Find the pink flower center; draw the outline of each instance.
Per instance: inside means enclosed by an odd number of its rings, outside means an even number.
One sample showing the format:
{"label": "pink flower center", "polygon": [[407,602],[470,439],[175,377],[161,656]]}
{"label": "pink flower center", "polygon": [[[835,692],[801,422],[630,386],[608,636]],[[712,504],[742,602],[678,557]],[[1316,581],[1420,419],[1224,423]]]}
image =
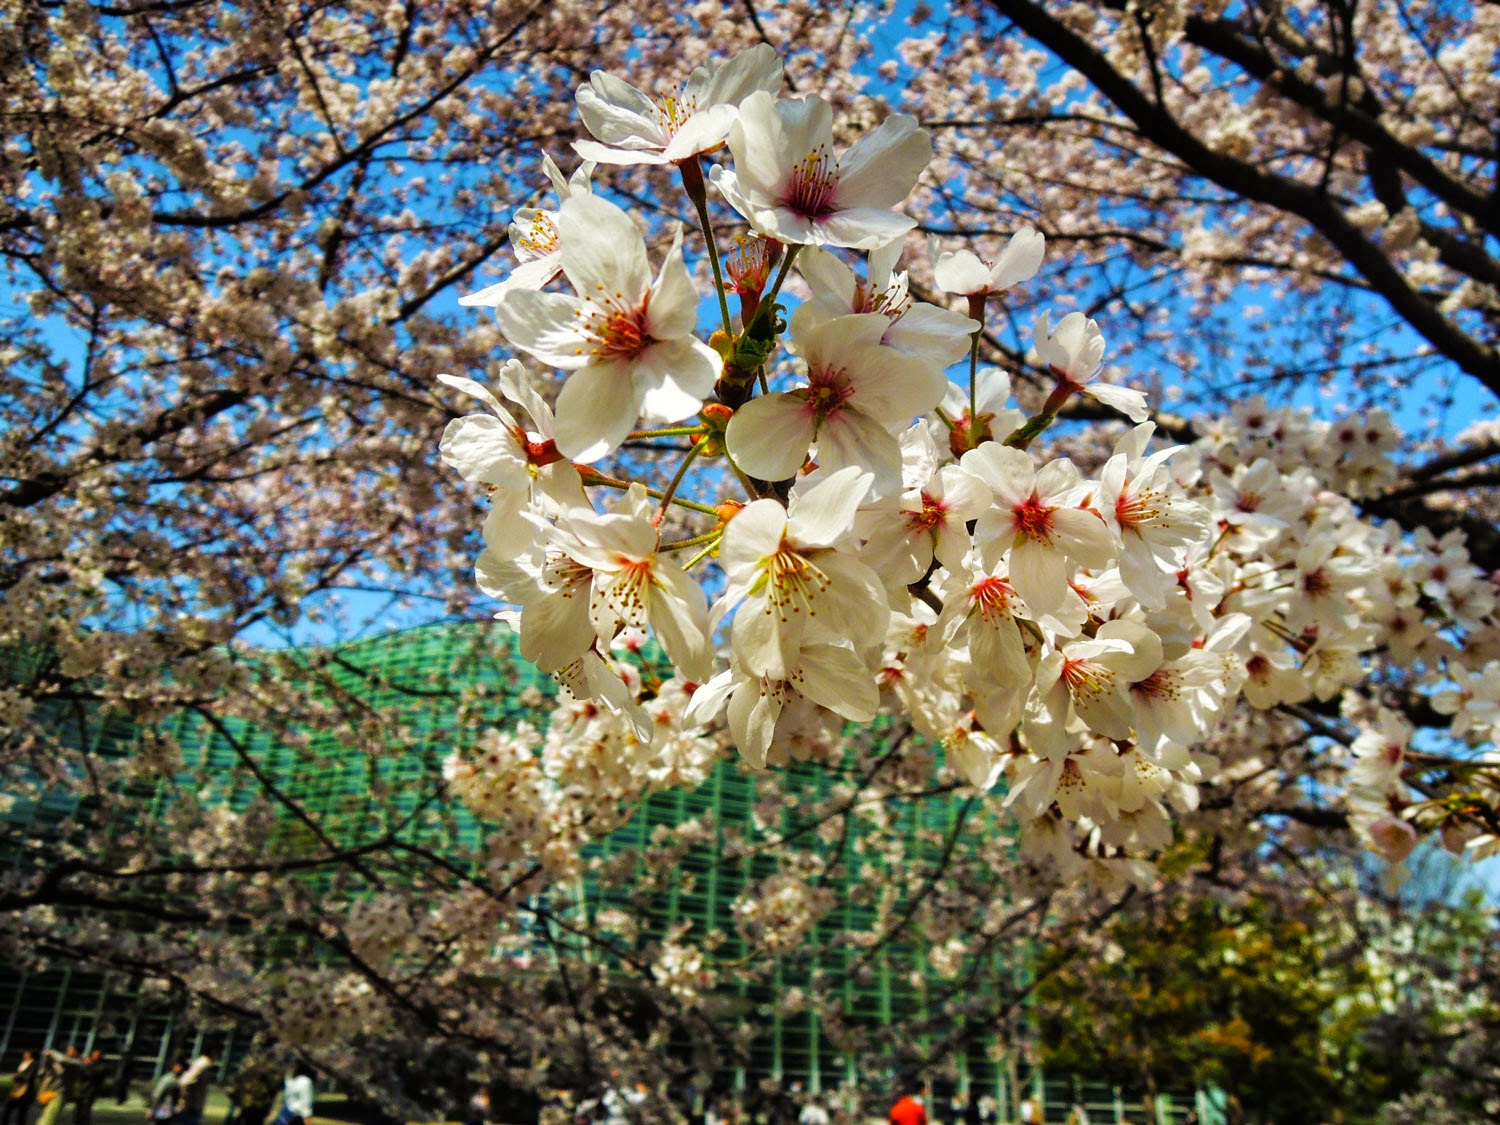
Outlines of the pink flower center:
{"label": "pink flower center", "polygon": [[821,218],[836,211],[832,203],[838,182],[838,165],[825,146],[820,146],[794,167],[783,194],[782,205],[806,219]]}
{"label": "pink flower center", "polygon": [[810,369],[808,386],[805,392],[808,408],[820,418],[825,419],[839,411],[853,395],[853,388],[848,381],[844,370],[840,368],[815,368]]}
{"label": "pink flower center", "polygon": [[993,624],[999,619],[1013,617],[1012,601],[1015,597],[1015,590],[1006,579],[991,576],[981,579],[972,586],[970,592],[971,604],[988,623]]}
{"label": "pink flower center", "polygon": [[1115,672],[1090,658],[1065,659],[1061,671],[1061,678],[1074,698],[1084,700],[1096,699],[1110,692],[1113,688]]}
{"label": "pink flower center", "polygon": [[1012,509],[1015,523],[1018,532],[1040,543],[1051,543],[1051,538],[1054,508],[1042,504],[1034,491],[1030,498]]}
{"label": "pink flower center", "polygon": [[1132,494],[1123,491],[1116,502],[1115,511],[1117,521],[1122,529],[1134,530],[1159,518],[1161,511],[1152,503],[1158,495],[1153,489]]}
{"label": "pink flower center", "polygon": [[634,359],[654,341],[649,334],[646,302],[633,307],[614,302],[586,301],[578,313],[584,322],[581,331],[597,342],[591,353],[603,360]]}
{"label": "pink flower center", "polygon": [[758,296],[764,289],[770,277],[771,271],[780,255],[780,244],[774,240],[752,235],[738,237],[725,259],[725,265],[735,291],[742,296],[748,293]]}
{"label": "pink flower center", "polygon": [[1168,668],[1159,668],[1144,680],[1132,684],[1130,688],[1132,694],[1152,700],[1164,702],[1175,700],[1180,696],[1180,690],[1175,673]]}

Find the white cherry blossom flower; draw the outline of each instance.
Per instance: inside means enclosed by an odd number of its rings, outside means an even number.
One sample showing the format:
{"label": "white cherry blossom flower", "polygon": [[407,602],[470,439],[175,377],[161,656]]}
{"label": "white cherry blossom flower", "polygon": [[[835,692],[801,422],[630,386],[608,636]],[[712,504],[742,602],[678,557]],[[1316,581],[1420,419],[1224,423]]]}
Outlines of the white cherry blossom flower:
{"label": "white cherry blossom flower", "polygon": [[731,648],[750,675],[786,681],[805,644],[883,639],[889,612],[881,582],[871,569],[834,546],[847,539],[856,511],[871,485],[871,475],[852,467],[832,474],[805,491],[794,493],[787,509],[775,500],[757,500],[735,514],[726,527],[720,548],[720,561],[726,575],[726,589],[716,606],[719,617],[738,605],[731,628]]}
{"label": "white cherry blossom flower", "polygon": [[1177,584],[1177,561],[1181,547],[1209,536],[1210,520],[1206,508],[1185,498],[1174,483],[1164,464],[1181,447],[1171,447],[1143,456],[1155,424],[1147,422],[1129,432],[1116,446],[1116,451],[1100,472],[1099,510],[1117,538],[1120,574],[1134,596],[1149,609],[1164,608],[1167,595]]}
{"label": "white cherry blossom flower", "polygon": [[862,313],[880,313],[890,321],[880,343],[944,369],[966,356],[979,323],[966,316],[910,297],[908,272],[893,271],[904,244],[900,238],[870,252],[868,259],[868,278],[861,278],[832,252],[807,247],[798,255],[797,268],[809,285],[815,305],[827,318]]}
{"label": "white cherry blossom flower", "polygon": [[1034,345],[1039,358],[1052,372],[1084,394],[1118,410],[1136,423],[1145,422],[1148,413],[1144,393],[1112,384],[1090,382],[1099,370],[1105,350],[1105,341],[1097,322],[1078,311],[1066,315],[1053,330],[1047,313],[1043,313],[1034,325]]}
{"label": "white cherry blossom flower", "polygon": [[745,99],[727,138],[734,160],[734,171],[715,166],[712,177],[730,204],[760,233],[790,244],[831,245],[871,250],[905,234],[915,226],[915,221],[893,210],[906,198],[932,157],[930,136],[910,116],[893,115],[860,139],[840,158],[833,153],[832,110],[818,96],[778,101],[768,92],[757,91]]}
{"label": "white cherry blossom flower", "polygon": [[607,646],[623,628],[652,628],[674,666],[684,675],[695,680],[706,680],[712,671],[713,658],[705,593],[671,557],[658,553],[660,536],[644,486],[636,483],[615,511],[601,515],[589,509],[577,509],[561,515],[552,536],[554,543],[576,563],[593,571],[589,612],[599,641]]}
{"label": "white cherry blossom flower", "polygon": [[737,115],[736,108],[752,91],[774,93],[782,83],[783,67],[773,47],[762,43],[721,64],[708,64],[696,68],[681,86],[669,94],[653,97],[605,71],[593,71],[589,84],[578,89],[576,101],[581,121],[596,139],[573,142],[575,150],[586,159],[614,165],[663,164],[680,162],[710,151],[722,144]]}
{"label": "white cherry blossom flower", "polygon": [[1003,440],[1024,423],[1025,415],[1019,409],[1007,405],[1011,397],[1011,383],[1008,375],[996,367],[981,367],[977,373],[974,399],[972,403],[967,388],[951,382],[947,388],[941,406],[946,417],[955,423],[951,430],[937,418],[930,420],[929,429],[946,443],[956,457],[990,439]]}
{"label": "white cherry blossom flower", "polygon": [[520,612],[506,611],[496,617],[511,622],[518,632],[520,655],[544,672],[555,673],[576,662],[597,639],[589,611],[593,575],[592,571],[553,547],[540,564],[526,558],[506,559],[487,549],[476,562],[476,582],[483,593],[520,607]]}
{"label": "white cherry blossom flower", "polygon": [[[559,212],[525,206],[518,210],[509,227],[509,244],[520,263],[504,280],[458,299],[461,306],[493,307],[498,305],[510,291],[521,289],[540,290],[562,275],[561,245],[557,223]],[[590,178],[595,165],[587,160],[566,180],[551,156],[543,156],[544,168],[554,187],[560,203],[568,197],[591,194]]]}
{"label": "white cherry blossom flower", "polygon": [[828,644],[805,645],[789,664],[785,678],[752,675],[738,665],[718,675],[695,692],[685,720],[693,724],[709,721],[728,700],[729,728],[742,758],[755,769],[765,768],[769,754],[778,740],[778,726],[787,707],[802,699],[853,722],[867,722],[873,718],[879,705],[879,693],[867,663],[848,646]]}
{"label": "white cherry blossom flower", "polygon": [[971,251],[939,252],[935,237],[928,240],[929,256],[932,260],[934,281],[945,292],[968,296],[986,296],[1000,293],[1035,276],[1044,257],[1045,237],[1029,225],[1012,235],[998,259],[992,263],[984,261]]}
{"label": "white cherry blossom flower", "polygon": [[823,320],[812,307],[802,306],[793,317],[792,330],[807,368],[808,385],[752,399],[737,411],[725,431],[728,454],[745,473],[764,480],[782,480],[794,476],[814,442],[820,464],[831,471],[850,466],[862,466],[874,473],[876,494],[890,494],[901,486],[901,451],[895,432],[940,402],[947,383],[941,371],[879,343],[888,322],[882,315],[862,314]]}
{"label": "white cherry blossom flower", "polygon": [[1006,756],[999,741],[986,730],[975,729],[972,714],[955,723],[943,739],[943,747],[946,760],[969,784],[982,792],[991,790],[1002,773]]}
{"label": "white cherry blossom flower", "polygon": [[533,532],[521,516],[528,508],[546,505],[553,511],[586,503],[577,469],[556,453],[551,409],[534,389],[519,361],[509,360],[502,369],[498,385],[508,400],[525,410],[536,429],[527,430],[489,389],[471,379],[442,374],[437,379],[482,401],[492,413],[465,416],[448,423],[440,443],[441,457],[467,480],[487,486],[492,505],[483,527],[488,549],[501,559],[511,560],[533,547]]}
{"label": "white cherry blossom flower", "polygon": [[[861,515],[859,529],[866,541],[862,557],[893,586],[904,586],[925,576],[935,559],[951,571],[958,571],[971,544],[966,524],[984,512],[991,502],[989,491],[977,480],[954,465],[944,465],[921,483],[906,488],[894,506],[884,505]],[[927,431],[914,428],[927,442],[931,440]]]}
{"label": "white cherry blossom flower", "polygon": [[1027,737],[1043,746],[1053,746],[1070,702],[1075,713],[1094,731],[1112,740],[1128,740],[1134,732],[1136,718],[1129,685],[1146,680],[1162,663],[1161,639],[1140,622],[1120,619],[1104,623],[1093,638],[1075,639],[1043,657],[1036,672],[1036,692],[1049,717],[1049,723],[1027,723]]}
{"label": "white cherry blossom flower", "polygon": [[943,608],[934,630],[945,645],[961,639],[967,646],[970,657],[970,684],[984,683],[1005,688],[1023,696],[1031,686],[1033,673],[1018,620],[1027,616],[1027,608],[1009,579],[1005,566],[1001,563],[987,570],[972,566],[954,573],[952,580],[942,586]]}
{"label": "white cherry blossom flower", "polygon": [[1350,746],[1354,758],[1349,768],[1349,782],[1351,790],[1360,790],[1379,795],[1401,791],[1400,778],[1413,732],[1411,724],[1395,712],[1383,707],[1378,710],[1375,726],[1363,728]]}
{"label": "white cherry blossom flower", "polygon": [[651,281],[644,242],[629,216],[609,202],[590,195],[573,197],[563,203],[559,220],[563,270],[578,295],[514,291],[496,310],[497,321],[510,341],[546,364],[572,372],[559,393],[556,409],[557,448],[568,457],[585,463],[595,461],[617,448],[640,418],[659,423],[677,422],[696,413],[712,390],[722,365],[718,354],[693,336],[697,315],[697,295],[683,262],[679,229],[655,282]]}
{"label": "white cherry blossom flower", "polygon": [[962,456],[960,467],[990,487],[996,505],[980,517],[975,530],[975,539],[989,564],[1008,551],[1010,579],[1028,606],[1042,615],[1063,606],[1072,563],[1097,569],[1108,567],[1114,557],[1108,530],[1099,514],[1072,506],[1085,492],[1075,467],[1066,459],[1052,461],[1038,471],[1028,453],[993,442],[988,442]]}

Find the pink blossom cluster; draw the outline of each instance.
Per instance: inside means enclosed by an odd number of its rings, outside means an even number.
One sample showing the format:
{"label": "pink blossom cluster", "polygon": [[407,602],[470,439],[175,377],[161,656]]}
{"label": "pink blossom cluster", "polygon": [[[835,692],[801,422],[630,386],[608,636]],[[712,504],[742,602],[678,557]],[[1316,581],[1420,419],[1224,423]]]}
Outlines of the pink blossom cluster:
{"label": "pink blossom cluster", "polygon": [[[939,748],[947,777],[1002,802],[1022,826],[1021,848],[1072,876],[1143,881],[1208,782],[1254,772],[1254,755],[1219,753],[1243,707],[1326,716],[1364,730],[1346,756],[1349,818],[1374,848],[1399,861],[1424,829],[1483,854],[1496,841],[1465,834],[1403,785],[1400,729],[1343,698],[1393,658],[1419,670],[1416,689],[1455,716],[1451,732],[1492,763],[1500,649],[1493,584],[1469,563],[1461,535],[1407,536],[1356,506],[1395,479],[1398,433],[1379,413],[1328,424],[1253,400],[1197,435],[1150,417],[1144,394],[1106,378],[1104,329],[1080,311],[1035,318],[1031,362],[1051,380],[1042,402],[1014,394],[1009,374],[977,362],[990,298],[1025,284],[1044,261],[1044,237],[1023,228],[993,257],[929,246],[932,277],[965,311],[919,300],[900,260],[915,222],[898,209],[929,167],[931,141],[910,117],[889,116],[844,152],[834,149],[831,108],[817,97],[780,98],[781,66],[767,46],[697,69],[679,91],[653,97],[601,72],[578,94],[581,116],[596,138],[577,147],[593,163],[674,167],[698,216],[721,323],[700,339],[699,298],[680,227],[655,267],[638,224],[581,170],[569,181],[548,162],[560,206],[530,216],[518,271],[480,295],[514,349],[565,376],[552,402],[520,360],[508,361],[495,389],[444,375],[488,409],[451,422],[441,441],[443,459],[490,495],[478,586],[509,605],[522,653],[566,689],[550,730],[500,732],[448,769],[453,789],[479,815],[502,823],[488,845],[502,867],[528,855],[563,875],[583,837],[615,827],[614,810],[651,788],[704,778],[724,732],[752,768],[839,755],[842,727],[896,714]],[[790,883],[742,908],[742,920],[774,944],[816,916]],[[733,254],[720,255],[710,211],[710,184],[745,229]],[[1081,440],[1053,428],[1080,404],[1113,417]],[[651,636],[676,675],[649,683],[632,655]],[[808,294],[789,316],[782,289],[795,268]],[[967,379],[950,381],[948,370],[968,358]]]}

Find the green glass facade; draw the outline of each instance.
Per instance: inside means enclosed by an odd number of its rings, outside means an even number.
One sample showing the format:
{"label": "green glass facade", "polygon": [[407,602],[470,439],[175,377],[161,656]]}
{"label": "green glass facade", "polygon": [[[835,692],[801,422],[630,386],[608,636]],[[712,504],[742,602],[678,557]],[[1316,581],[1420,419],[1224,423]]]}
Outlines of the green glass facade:
{"label": "green glass facade", "polygon": [[[480,730],[536,716],[537,693],[551,694],[551,682],[513,654],[513,637],[500,626],[479,624],[422,628],[330,648],[266,654],[282,676],[305,674],[315,694],[351,717],[346,729],[317,732],[296,750],[254,725],[182,713],[162,726],[182,748],[182,768],[176,779],[141,791],[150,818],[164,812],[178,786],[212,790],[217,800],[244,803],[270,778],[336,838],[365,838],[409,814],[449,752],[472,745]],[[717,988],[726,1010],[759,1025],[746,1066],[734,1077],[743,1084],[768,1076],[816,1089],[886,1076],[862,1072],[861,1060],[838,1050],[809,1009],[786,1015],[777,1000],[793,988],[832,988],[850,1024],[920,1028],[931,1015],[929,952],[900,932],[872,953],[832,939],[869,925],[875,909],[868,897],[853,893],[848,871],[878,882],[881,860],[862,854],[857,830],[826,846],[840,849],[834,907],[820,925],[817,955],[783,957],[771,981],[751,984],[721,973]],[[715,958],[729,964],[744,952],[730,908],[744,887],[778,869],[773,851],[724,846],[764,832],[753,823],[757,776],[724,759],[701,788],[658,792],[621,828],[589,849],[609,855],[643,848],[654,829],[704,817],[716,826],[709,842],[692,849],[662,892],[650,897],[642,927],[657,935],[687,921],[697,934],[717,930],[727,935]],[[23,1047],[86,1041],[104,1014],[113,1051],[133,1054],[143,1072],[159,1067],[173,1037],[172,1012],[143,982],[64,969],[39,974],[0,973],[0,1052],[8,1064]],[[885,831],[903,834],[905,862],[937,863],[963,834],[995,832],[982,809],[948,794],[892,807]],[[131,754],[136,732],[126,724],[59,706],[38,717],[71,742],[110,756]],[[957,1081],[975,1090],[995,1090],[1018,1077],[995,1062],[993,1038],[977,1020],[955,1056]],[[33,838],[63,833],[78,808],[62,798],[20,799],[5,814],[9,829]],[[458,854],[477,844],[484,828],[452,801],[423,823],[430,842]],[[632,898],[630,884],[603,889],[587,879],[569,890],[567,909],[589,919]],[[840,780],[837,770],[794,766],[779,782],[800,790],[800,807],[811,807]],[[391,744],[372,748],[359,716],[380,712]]]}

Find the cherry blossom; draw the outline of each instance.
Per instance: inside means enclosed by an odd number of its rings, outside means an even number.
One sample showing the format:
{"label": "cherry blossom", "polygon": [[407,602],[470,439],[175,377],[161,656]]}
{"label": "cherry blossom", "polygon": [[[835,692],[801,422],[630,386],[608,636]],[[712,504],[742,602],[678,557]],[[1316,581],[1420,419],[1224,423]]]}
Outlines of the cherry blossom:
{"label": "cherry blossom", "polygon": [[931,158],[931,140],[912,118],[902,115],[890,116],[840,157],[834,156],[831,106],[818,96],[778,101],[762,90],[747,96],[727,139],[736,164],[733,171],[716,166],[712,177],[728,201],[758,232],[788,244],[811,244],[873,249],[907,233],[916,222],[892,210],[906,197]]}
{"label": "cherry blossom", "polygon": [[773,48],[762,43],[721,64],[710,63],[696,68],[678,90],[654,98],[607,72],[595,69],[587,86],[578,88],[577,106],[580,119],[597,140],[574,141],[574,149],[585,159],[613,165],[678,163],[711,151],[722,143],[736,118],[736,107],[754,91],[774,93],[782,83],[782,65]]}
{"label": "cherry blossom", "polygon": [[[520,263],[504,280],[459,299],[459,305],[489,307],[497,306],[509,291],[519,289],[540,290],[558,278],[563,272],[558,224],[559,212],[527,207],[518,210],[509,227],[509,243]],[[543,156],[544,169],[556,192],[559,202],[569,197],[591,193],[590,179],[595,165],[587,160],[566,180],[551,156]]]}
{"label": "cherry blossom", "polygon": [[947,384],[940,370],[880,343],[888,324],[879,314],[859,314],[823,320],[812,307],[803,307],[793,317],[792,330],[807,368],[807,386],[756,398],[736,412],[725,433],[729,455],[743,471],[765,480],[781,480],[792,476],[802,464],[809,447],[815,445],[818,461],[830,470],[864,465],[873,471],[876,494],[893,492],[900,485],[901,453],[894,431],[939,402]]}
{"label": "cherry blossom", "polygon": [[715,611],[720,616],[735,608],[731,643],[750,674],[783,681],[789,679],[805,643],[835,643],[883,633],[888,611],[879,578],[864,564],[836,547],[852,526],[857,507],[870,488],[871,475],[852,465],[793,495],[787,508],[772,500],[757,500],[737,513],[726,528],[719,555],[728,581]]}
{"label": "cherry blossom", "polygon": [[562,268],[578,296],[517,291],[496,308],[497,320],[511,342],[544,362],[573,372],[557,398],[557,448],[577,461],[593,462],[618,447],[639,418],[672,423],[695,413],[711,390],[721,364],[718,355],[692,335],[697,315],[697,293],[683,265],[680,234],[675,240],[654,283],[650,278],[643,239],[627,215],[616,206],[593,196],[574,196],[563,203],[557,226],[563,239]]}
{"label": "cherry blossom", "polygon": [[1008,556],[1011,581],[1028,605],[1039,614],[1053,611],[1064,603],[1071,563],[1096,568],[1108,567],[1114,556],[1107,528],[1099,514],[1073,505],[1084,498],[1086,490],[1075,467],[1065,460],[1051,462],[1038,471],[1027,453],[991,442],[964,454],[960,467],[991,489],[995,506],[980,517],[974,537],[988,561]]}
{"label": "cherry blossom", "polygon": [[992,263],[987,263],[970,250],[938,252],[936,238],[929,239],[929,255],[932,259],[934,279],[940,288],[949,293],[982,297],[1000,293],[1034,277],[1040,267],[1045,251],[1045,238],[1033,228],[1025,227],[1011,236],[999,257]]}

